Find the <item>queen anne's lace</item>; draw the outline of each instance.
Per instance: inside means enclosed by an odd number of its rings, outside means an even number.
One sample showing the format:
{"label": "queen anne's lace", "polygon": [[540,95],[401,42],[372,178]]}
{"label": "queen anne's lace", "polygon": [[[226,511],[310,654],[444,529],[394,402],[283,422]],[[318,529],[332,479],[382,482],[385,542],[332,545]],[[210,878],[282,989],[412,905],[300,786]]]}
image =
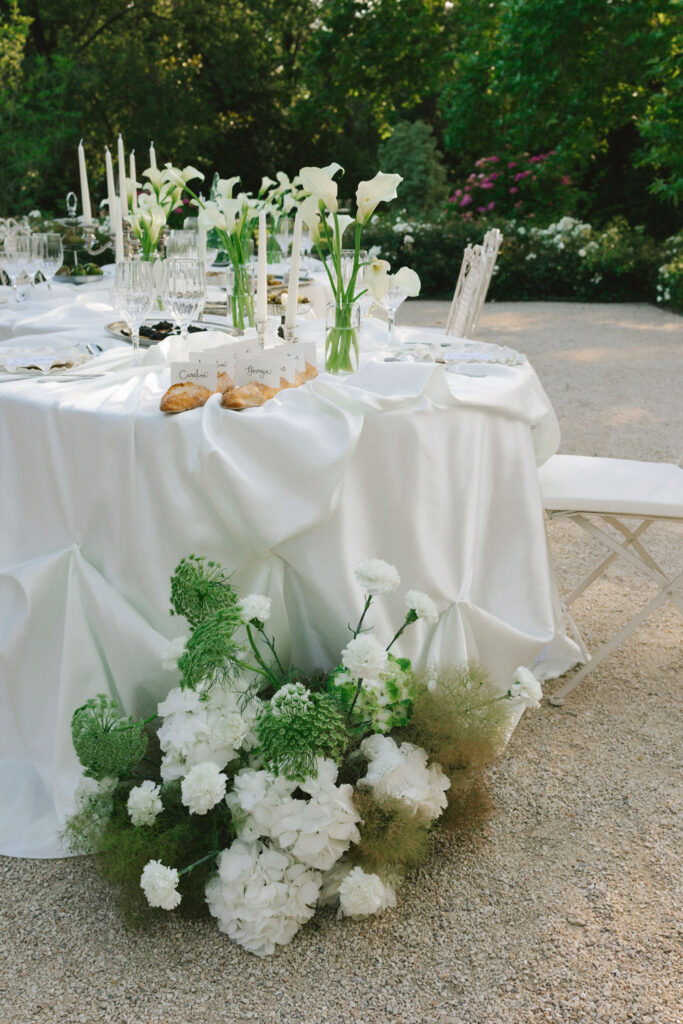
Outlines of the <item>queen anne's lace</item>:
{"label": "queen anne's lace", "polygon": [[206,898],[212,915],[218,919],[218,927],[246,949],[259,956],[272,955],[276,945],[289,943],[296,932],[313,914],[321,882],[320,873],[308,869],[289,854],[259,842],[245,843],[238,840],[220,855],[217,874],[206,885]]}

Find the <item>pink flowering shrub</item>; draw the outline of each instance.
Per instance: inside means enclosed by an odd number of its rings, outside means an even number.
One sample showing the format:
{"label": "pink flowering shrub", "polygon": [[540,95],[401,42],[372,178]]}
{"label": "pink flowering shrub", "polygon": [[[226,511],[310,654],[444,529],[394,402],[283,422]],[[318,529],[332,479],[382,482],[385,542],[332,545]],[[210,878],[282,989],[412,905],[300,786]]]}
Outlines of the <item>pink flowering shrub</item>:
{"label": "pink flowering shrub", "polygon": [[579,195],[570,176],[559,166],[556,151],[531,155],[527,153],[485,156],[475,162],[474,169],[463,183],[455,189],[449,199],[450,209],[465,220],[478,220],[488,217],[513,217],[517,220],[529,218],[545,219],[546,215],[566,214],[574,211]]}

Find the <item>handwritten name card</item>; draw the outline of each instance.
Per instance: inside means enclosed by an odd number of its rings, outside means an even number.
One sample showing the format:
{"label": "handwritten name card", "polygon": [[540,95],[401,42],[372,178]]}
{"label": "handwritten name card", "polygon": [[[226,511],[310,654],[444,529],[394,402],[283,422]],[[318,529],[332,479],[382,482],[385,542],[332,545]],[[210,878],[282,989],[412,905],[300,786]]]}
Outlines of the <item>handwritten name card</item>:
{"label": "handwritten name card", "polygon": [[316,367],[316,347],[315,342],[295,342],[297,343],[282,344],[266,350],[264,354],[281,358],[294,358],[295,371],[305,371],[307,362]]}
{"label": "handwritten name card", "polygon": [[171,385],[189,382],[201,385],[212,391],[217,391],[217,367],[215,363],[202,363],[196,361],[171,362]]}
{"label": "handwritten name card", "polygon": [[282,377],[291,383],[295,383],[295,373],[294,360],[290,357],[276,357],[269,355],[258,355],[237,359],[235,363],[234,381],[236,387],[251,383],[258,382],[274,388],[280,388]]}

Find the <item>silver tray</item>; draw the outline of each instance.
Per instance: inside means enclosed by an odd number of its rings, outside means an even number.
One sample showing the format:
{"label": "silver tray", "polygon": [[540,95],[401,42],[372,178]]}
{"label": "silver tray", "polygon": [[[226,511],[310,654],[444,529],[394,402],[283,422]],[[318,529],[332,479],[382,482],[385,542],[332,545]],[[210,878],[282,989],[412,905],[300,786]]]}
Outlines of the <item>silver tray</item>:
{"label": "silver tray", "polygon": [[[220,331],[232,336],[239,336],[241,332],[231,326],[201,321],[193,321],[190,326],[200,328],[200,332],[192,332],[193,335],[206,331]],[[124,321],[115,321],[106,325],[105,330],[110,336],[120,341],[130,343],[130,336],[127,325]],[[157,341],[142,336],[140,339],[140,346],[145,348],[153,346]],[[160,322],[160,318],[154,317],[145,321],[145,323],[152,324]]]}

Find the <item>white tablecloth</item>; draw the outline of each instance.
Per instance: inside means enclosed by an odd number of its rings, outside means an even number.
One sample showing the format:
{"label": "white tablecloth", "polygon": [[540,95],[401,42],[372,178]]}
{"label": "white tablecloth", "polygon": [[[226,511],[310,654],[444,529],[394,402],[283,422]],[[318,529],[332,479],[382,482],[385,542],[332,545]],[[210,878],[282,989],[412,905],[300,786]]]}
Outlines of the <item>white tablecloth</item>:
{"label": "white tablecloth", "polygon": [[[262,408],[238,414],[221,409],[218,395],[200,409],[171,418],[158,412],[159,399],[169,384],[169,369],[152,365],[160,354],[150,349],[147,366],[132,367],[129,348],[116,347],[88,365],[111,373],[88,382],[0,382],[0,475],[3,497],[0,513],[0,852],[23,856],[59,856],[57,833],[69,809],[79,770],[68,735],[71,712],[88,697],[102,691],[119,697],[126,711],[146,714],[176,680],[159,666],[166,640],[182,632],[185,623],[169,616],[169,576],[183,554],[205,554],[227,565],[243,592],[260,591],[273,597],[273,627],[284,653],[305,669],[335,665],[363,601],[352,570],[363,557],[381,557],[397,565],[403,579],[400,592],[378,601],[371,620],[387,641],[404,615],[403,593],[411,587],[431,594],[442,616],[435,627],[416,624],[402,639],[400,651],[418,662],[481,659],[505,690],[517,665],[537,663],[540,676],[565,668],[575,660],[575,648],[559,632],[557,605],[547,555],[536,467],[558,447],[559,429],[547,398],[531,366],[488,366],[482,379],[455,375],[434,364],[384,363],[377,351],[386,328],[379,323],[366,334],[370,354],[358,374],[345,379],[323,375],[302,388],[284,392]],[[110,317],[104,288],[59,286],[70,294],[0,309],[0,336],[8,343],[106,343],[103,325]],[[322,335],[322,325],[309,322],[302,331]]]}

